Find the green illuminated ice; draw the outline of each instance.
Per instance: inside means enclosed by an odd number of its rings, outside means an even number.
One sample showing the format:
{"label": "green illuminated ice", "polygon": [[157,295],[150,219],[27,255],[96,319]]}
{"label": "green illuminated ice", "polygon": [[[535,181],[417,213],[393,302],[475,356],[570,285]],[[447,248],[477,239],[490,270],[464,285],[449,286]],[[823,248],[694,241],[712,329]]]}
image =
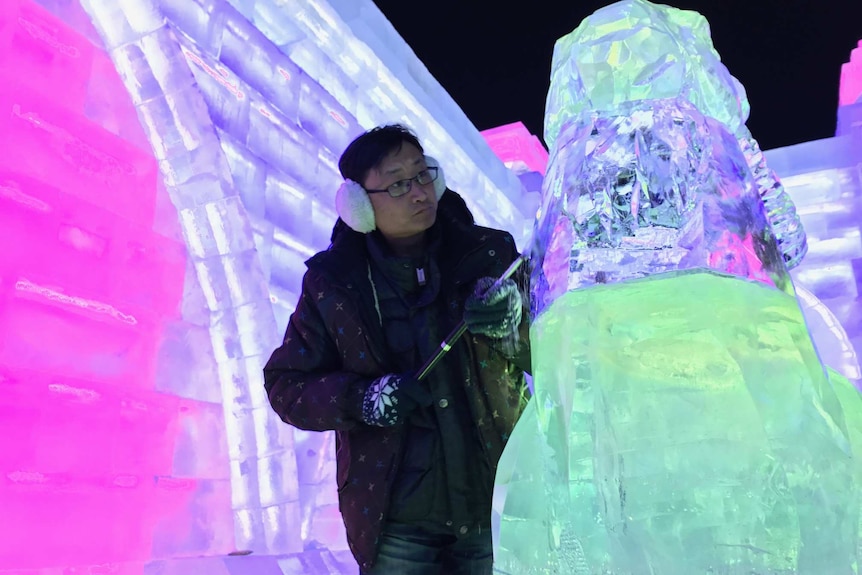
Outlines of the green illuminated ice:
{"label": "green illuminated ice", "polygon": [[854,574],[859,505],[854,486],[859,471],[836,390],[851,413],[857,441],[861,410],[858,392],[840,376],[827,380],[807,332],[796,299],[768,286],[706,271],[688,271],[569,292],[555,301],[533,325],[531,337],[542,344],[534,348],[535,397],[507,447],[498,477],[505,476],[508,491],[495,564],[504,572],[583,575],[808,574]]}

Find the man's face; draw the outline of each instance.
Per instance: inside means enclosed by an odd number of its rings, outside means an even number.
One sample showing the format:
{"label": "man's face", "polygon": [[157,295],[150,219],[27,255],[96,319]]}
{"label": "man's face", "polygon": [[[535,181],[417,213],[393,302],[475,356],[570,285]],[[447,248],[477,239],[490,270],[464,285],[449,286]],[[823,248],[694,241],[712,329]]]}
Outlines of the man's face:
{"label": "man's face", "polygon": [[[369,196],[374,211],[377,227],[388,241],[413,237],[423,233],[436,222],[437,201],[433,182],[421,186],[414,179],[410,191],[401,197],[393,198],[387,193],[374,193]],[[377,168],[371,170],[362,185],[367,189],[384,189],[397,182],[415,177],[419,172],[427,168],[424,155],[414,146],[405,142],[399,150],[386,156]]]}

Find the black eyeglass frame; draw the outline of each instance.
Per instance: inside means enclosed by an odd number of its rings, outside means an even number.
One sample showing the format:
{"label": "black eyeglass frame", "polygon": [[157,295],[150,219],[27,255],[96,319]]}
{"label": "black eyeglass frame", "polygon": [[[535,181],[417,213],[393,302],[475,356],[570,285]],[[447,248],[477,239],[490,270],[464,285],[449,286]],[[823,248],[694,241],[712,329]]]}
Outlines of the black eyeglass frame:
{"label": "black eyeglass frame", "polygon": [[[420,185],[426,185],[435,181],[439,175],[439,167],[428,167],[420,171],[415,177],[400,180],[392,184],[385,189],[364,189],[368,194],[377,193],[387,193],[393,198],[399,198],[409,193],[412,189],[413,181]],[[392,188],[403,185],[405,191],[398,193],[396,187],[396,193],[391,192]],[[429,180],[422,182],[420,180],[426,172],[431,176]]]}

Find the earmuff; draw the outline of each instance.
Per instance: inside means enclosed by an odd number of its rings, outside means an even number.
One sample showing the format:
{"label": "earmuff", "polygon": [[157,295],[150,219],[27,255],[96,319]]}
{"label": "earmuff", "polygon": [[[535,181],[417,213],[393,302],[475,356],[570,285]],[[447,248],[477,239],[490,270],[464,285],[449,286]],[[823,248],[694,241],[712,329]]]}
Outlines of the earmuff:
{"label": "earmuff", "polygon": [[[368,233],[376,229],[376,223],[373,208],[367,193],[360,184],[351,180],[345,180],[336,193],[335,204],[336,210],[340,218],[353,230],[362,233]],[[444,173],[437,160],[429,156],[425,156],[426,166],[438,168],[438,177],[433,183],[437,201],[441,198],[446,189]]]}

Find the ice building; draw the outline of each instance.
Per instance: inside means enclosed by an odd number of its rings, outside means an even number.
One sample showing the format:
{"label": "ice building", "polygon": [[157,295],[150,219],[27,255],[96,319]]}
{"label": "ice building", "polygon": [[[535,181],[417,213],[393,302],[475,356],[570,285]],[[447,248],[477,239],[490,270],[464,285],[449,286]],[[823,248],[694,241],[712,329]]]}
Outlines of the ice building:
{"label": "ice building", "polygon": [[[524,241],[531,227],[544,168],[535,141],[516,128],[480,134],[369,0],[6,0],[0,4],[0,127],[0,386],[0,572],[4,575],[110,574],[121,575],[254,575],[356,573],[336,507],[332,437],[287,428],[268,409],[260,374],[263,363],[280,338],[297,292],[305,258],[326,244],[334,215],[331,205],[338,182],[336,155],[360,130],[396,119],[414,126],[482,223],[503,227]],[[837,331],[842,324],[858,351],[862,328],[858,308],[860,234],[859,125],[847,111],[844,132],[832,140],[801,145],[820,150],[818,164],[806,150],[775,150],[766,154],[781,177],[784,164],[770,155],[787,157],[787,187],[802,209],[812,255],[797,270],[822,302],[823,326]],[[840,110],[858,110],[859,54],[842,77],[848,93]]]}
{"label": "ice building", "polygon": [[[807,233],[808,253],[800,265],[791,272],[797,285],[805,289],[800,294],[801,301],[811,303],[817,311],[807,315],[810,325],[833,330],[841,343],[820,347],[821,354],[835,366],[846,365],[846,374],[854,380],[862,380],[862,373],[853,367],[852,354],[862,359],[862,39],[841,69],[836,129],[834,137],[766,151],[764,157],[794,201]],[[806,291],[817,297],[813,300]]]}

